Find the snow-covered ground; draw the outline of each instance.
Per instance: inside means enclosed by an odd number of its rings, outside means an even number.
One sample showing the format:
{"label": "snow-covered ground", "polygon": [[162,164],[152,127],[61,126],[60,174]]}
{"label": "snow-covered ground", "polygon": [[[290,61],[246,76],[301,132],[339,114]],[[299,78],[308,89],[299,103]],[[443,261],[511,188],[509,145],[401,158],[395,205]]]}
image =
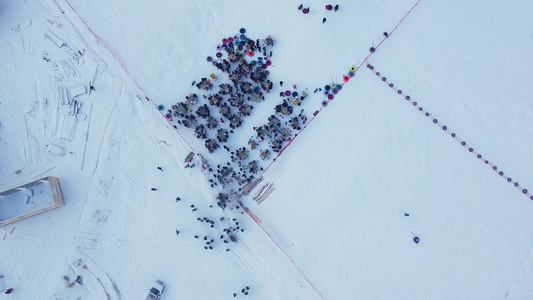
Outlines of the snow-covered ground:
{"label": "snow-covered ground", "polygon": [[[310,13],[305,15],[296,8],[301,3],[208,1],[135,1],[27,0],[0,3],[0,89],[0,191],[49,175],[59,178],[66,206],[0,228],[0,273],[14,292],[0,298],[25,299],[142,299],[156,278],[167,284],[162,299],[228,299],[248,297],[254,299],[528,299],[533,297],[533,201],[529,199],[533,186],[533,98],[528,90],[533,84],[533,23],[528,15],[533,9],[533,2],[475,1],[340,1],[338,12],[325,10],[323,1],[309,1]],[[210,155],[190,130],[167,121],[157,109],[157,105],[168,107],[199,91],[191,82],[215,73],[220,84],[226,76],[207,61],[223,38],[237,34],[242,27],[251,39],[275,38],[269,78],[275,86],[226,144],[233,149],[245,146],[255,126],[264,124],[285,89],[309,92],[303,107],[308,118],[321,111],[277,158],[258,162],[267,169],[257,187],[240,201],[249,209],[248,214],[234,201],[223,211],[215,203],[222,186],[210,187],[211,172],[204,176],[198,166],[186,169],[184,159],[191,150],[203,155],[214,168],[230,158],[222,147]],[[324,96],[314,89],[341,82],[351,67],[363,65],[323,109]],[[237,242],[229,241],[223,229],[238,226]],[[61,102],[78,94],[79,111]],[[388,79],[385,83],[365,65],[369,64]],[[365,61],[372,46],[378,49]],[[247,159],[259,159],[257,150]],[[248,296],[240,291],[248,285]],[[401,95],[386,84],[403,91]]]}

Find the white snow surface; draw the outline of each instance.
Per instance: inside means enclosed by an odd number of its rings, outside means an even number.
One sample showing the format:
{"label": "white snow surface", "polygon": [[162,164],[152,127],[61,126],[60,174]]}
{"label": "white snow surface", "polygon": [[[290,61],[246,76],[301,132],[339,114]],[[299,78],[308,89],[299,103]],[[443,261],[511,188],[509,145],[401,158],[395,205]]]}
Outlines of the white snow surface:
{"label": "white snow surface", "polygon": [[[59,177],[65,203],[63,207],[0,228],[0,273],[15,292],[0,299],[143,299],[155,279],[167,285],[162,299],[234,299],[294,299],[533,299],[533,201],[520,190],[533,187],[533,48],[533,1],[420,1],[320,113],[263,174],[264,179],[242,202],[261,222],[257,223],[234,202],[223,211],[215,203],[221,186],[213,188],[198,168],[185,168],[184,158],[193,148],[214,166],[229,159],[223,148],[210,155],[189,129],[179,126],[176,131],[155,108],[159,103],[168,108],[190,93],[204,94],[190,83],[215,72],[222,83],[224,75],[205,60],[224,37],[236,35],[243,26],[251,39],[275,38],[270,73],[274,89],[227,142],[233,148],[245,146],[254,126],[262,125],[280,100],[278,93],[296,86],[310,93],[304,107],[309,120],[325,98],[314,88],[341,81],[352,65],[357,67],[384,38],[417,2],[413,0],[339,1],[339,12],[325,11],[324,2],[309,0],[310,14],[304,15],[296,8],[300,3],[288,1],[137,1],[28,0],[0,2],[0,191],[49,175]],[[76,119],[68,105],[59,105],[61,91],[87,89],[94,79],[95,91],[74,98],[82,104]],[[234,217],[242,229],[235,243],[224,244],[219,238],[225,227],[235,226]],[[267,182],[276,188],[260,205],[252,199]],[[404,93],[398,95],[365,66],[370,64]],[[63,157],[47,151],[47,144],[65,149]],[[488,166],[467,150],[470,146],[491,162]],[[414,100],[432,115],[428,119],[411,104]],[[215,239],[213,250],[204,250],[205,236]],[[491,169],[493,165],[513,179],[510,183]],[[196,219],[205,217],[215,221],[214,228]],[[451,131],[468,144],[464,147],[450,136]],[[449,128],[446,132],[432,122],[433,117]],[[240,291],[249,285],[248,296]],[[84,284],[74,282],[81,275]],[[258,158],[258,149],[249,156]]]}

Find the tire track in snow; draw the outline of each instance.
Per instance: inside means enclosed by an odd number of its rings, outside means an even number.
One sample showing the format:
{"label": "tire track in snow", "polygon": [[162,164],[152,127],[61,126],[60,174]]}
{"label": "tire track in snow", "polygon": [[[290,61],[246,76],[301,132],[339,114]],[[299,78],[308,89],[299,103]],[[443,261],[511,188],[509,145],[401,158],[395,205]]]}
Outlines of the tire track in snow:
{"label": "tire track in snow", "polygon": [[[146,209],[147,202],[148,188],[153,187],[157,187],[157,181],[153,171],[142,170],[138,167],[145,164],[143,162],[149,159],[161,159],[162,153],[161,147],[157,140],[156,136],[148,129],[136,127],[132,127],[128,133],[121,135],[121,140],[115,148],[115,153],[117,157],[120,176],[124,177],[134,188],[141,189],[142,202],[144,206],[142,210]],[[155,206],[159,211],[159,215],[164,214],[163,208]],[[141,145],[151,145],[154,147],[145,148],[141,149]]]}
{"label": "tire track in snow", "polygon": [[[321,180],[319,180],[323,183],[328,183],[327,185],[321,184],[320,187],[321,198],[324,199],[328,199],[329,195],[330,196],[328,192],[326,192],[324,186],[330,186],[330,181],[333,177],[330,175],[333,173],[332,170],[333,167],[331,163],[327,163],[325,161],[323,167],[325,167],[325,169],[321,174]],[[329,144],[327,153],[333,153],[333,151],[329,149],[333,148],[332,144]],[[334,158],[330,156],[325,156],[328,157],[328,160],[332,160]],[[302,185],[298,185],[300,186],[304,186],[303,183]]]}
{"label": "tire track in snow", "polygon": [[[148,237],[130,238],[126,237],[122,238],[117,238],[104,233],[100,231],[92,230],[89,228],[81,228],[81,233],[83,236],[78,239],[79,245],[76,246],[77,249],[87,251],[103,251],[107,253],[111,251],[120,251],[145,250],[153,249],[154,250],[160,249],[161,247],[168,248],[196,247],[196,243],[180,244],[174,239],[169,236],[154,237],[146,238]],[[125,258],[131,259],[138,265],[143,265],[140,261],[135,259],[130,255],[126,255]],[[165,244],[159,244],[162,240]],[[117,257],[110,253],[109,253],[110,256]]]}
{"label": "tire track in snow", "polygon": [[[135,234],[136,230],[134,229],[134,225],[138,219],[136,215],[127,214],[126,219],[123,223],[122,230],[123,228],[123,235],[126,236],[130,236]],[[146,205],[145,203],[143,210],[143,212],[146,207]]]}
{"label": "tire track in snow", "polygon": [[[66,248],[68,244],[63,241],[60,234],[50,236],[48,232],[33,229],[21,232],[15,237],[11,247],[11,256],[10,261],[16,263],[13,274],[24,274],[18,277],[18,280],[14,280],[18,286],[31,286],[37,283],[39,287],[38,289],[31,289],[23,291],[29,293],[34,292],[30,299],[39,299],[43,298],[47,286],[47,282],[42,280],[41,274],[52,274],[52,270],[58,265],[59,258],[67,255]],[[52,253],[52,255],[43,257],[42,252],[47,253]]]}
{"label": "tire track in snow", "polygon": [[371,127],[372,127],[370,122],[368,112],[367,106],[366,103],[363,107],[364,115],[365,117],[365,121],[367,125],[366,128],[373,145],[376,151],[376,152],[384,163],[387,163],[386,159],[385,159],[380,150],[374,138]]}
{"label": "tire track in snow", "polygon": [[[193,24],[190,15],[183,10],[177,9],[174,1],[165,0],[163,1],[157,1],[156,3],[158,12],[163,20],[170,24],[174,24],[172,18],[178,19],[185,23],[189,25]],[[169,39],[179,41],[189,41],[198,40],[196,36],[198,32],[202,32],[201,30],[195,31],[184,29],[177,27],[179,31],[180,35],[176,34],[173,30],[170,32],[171,36]],[[201,13],[200,9],[195,11],[198,13]],[[198,1],[196,1],[196,5],[198,5]],[[205,44],[201,44],[204,48]]]}
{"label": "tire track in snow", "polygon": [[[88,7],[91,14],[95,19],[103,24],[108,24],[116,26],[124,24],[125,20],[123,16],[125,14],[124,7],[116,7],[119,2],[117,1],[106,1],[103,3],[99,1],[86,1],[85,3]],[[98,9],[103,5],[101,4],[105,5],[106,9],[104,10]],[[106,14],[101,14],[103,10]]]}
{"label": "tire track in snow", "polygon": [[[134,156],[128,155],[125,156],[118,153],[117,154],[121,163],[121,174],[126,174],[130,182],[139,187],[145,187],[146,185],[147,179],[153,182],[155,178],[152,172],[144,172],[138,168],[136,163],[147,160],[147,157],[161,159],[162,155],[162,150],[155,134],[146,128],[139,126],[137,122],[141,119],[137,112],[137,102],[133,105],[125,105],[125,109],[128,117],[128,119],[123,121],[129,122],[133,125],[124,139],[129,142],[131,142],[131,149],[125,153],[133,153]],[[139,141],[142,141],[141,145],[154,145],[148,149],[140,150]],[[129,164],[124,158],[131,157],[135,159],[135,164]],[[118,148],[122,148],[124,143],[120,143]],[[146,153],[149,151],[155,151],[155,153]],[[128,172],[124,172],[128,168],[129,168]]]}
{"label": "tire track in snow", "polygon": [[[516,134],[511,134],[510,136],[518,147],[514,149],[517,151],[531,163],[532,162],[531,157],[531,153],[533,153],[532,148],[533,143],[533,139],[531,139],[529,144],[525,144],[522,139],[519,139]],[[509,121],[509,127],[513,133],[519,131],[519,128],[524,128],[517,122],[519,121],[515,118],[511,118]]]}
{"label": "tire track in snow", "polygon": [[[122,67],[126,74],[131,78],[133,82],[145,96],[146,101],[150,101],[149,97],[139,84],[132,78],[128,71],[124,60],[116,49],[115,50],[108,41],[98,35],[92,30],[69,2],[64,0],[80,19],[89,31],[94,35],[96,39],[102,43],[105,47],[113,56]],[[260,224],[252,215],[251,211],[246,208],[246,212],[271,240],[291,261],[293,265],[321,298],[324,298],[296,265],[287,253]],[[395,32],[398,27],[419,3],[422,0],[418,0],[409,10],[392,30],[389,34],[389,37]],[[194,153],[198,154],[176,129],[175,131],[184,143],[185,142]],[[299,133],[300,134],[314,119],[324,107],[322,107],[318,110],[317,114],[312,117]],[[276,158],[280,156],[283,152],[294,140],[298,136],[294,136],[289,142],[278,154]],[[373,52],[366,57],[356,69],[354,73],[356,73],[360,68],[368,59],[373,53]],[[257,178],[260,178],[265,173],[275,160],[274,159]],[[387,38],[385,38],[374,48],[377,50]],[[240,205],[244,207],[241,201],[237,200]],[[157,109],[155,104],[153,102],[152,104],[156,110]],[[165,116],[160,112],[163,118]],[[168,120],[166,121],[172,126]],[[328,103],[331,100],[327,100]]]}
{"label": "tire track in snow", "polygon": [[[256,272],[254,272],[247,262],[247,261],[244,260],[240,254],[239,256],[238,250],[234,249],[232,252],[232,253],[241,263],[248,271],[254,278],[257,282],[263,282],[263,280],[262,280],[256,276]],[[271,297],[269,298],[273,299],[275,298],[271,291],[267,289],[265,289],[270,295]],[[246,255],[249,257],[251,253],[254,253],[251,251],[248,252],[250,253]],[[251,250],[249,246],[248,250]]]}
{"label": "tire track in snow", "polygon": [[[72,258],[83,255],[85,260],[90,259],[100,269],[96,271],[92,266],[89,271],[96,277],[106,292],[112,290],[108,287],[109,283],[110,282],[117,296],[117,299],[121,299],[121,294],[118,286],[108,272],[89,252],[96,253],[98,257],[102,257],[102,251],[107,255],[111,257],[115,263],[110,266],[116,266],[119,261],[119,266],[110,271],[113,274],[123,274],[124,268],[128,269],[130,274],[135,274],[144,264],[134,257],[134,253],[139,253],[135,250],[143,249],[144,250],[151,249],[155,251],[159,249],[161,245],[158,243],[154,243],[154,241],[161,240],[167,241],[171,240],[164,237],[147,239],[145,238],[118,238],[90,228],[80,228],[81,236],[77,239],[80,244],[77,248],[81,252],[71,255]],[[152,278],[157,277],[145,267],[143,272],[147,272]],[[97,275],[102,272],[105,274],[104,280],[100,280],[102,276]],[[138,246],[139,241],[140,242],[147,245]],[[89,247],[81,246],[85,243],[89,244]],[[172,247],[183,247],[183,245],[175,245]],[[137,245],[133,248],[131,242]],[[120,254],[113,254],[119,250]],[[194,246],[191,242],[190,247]]]}
{"label": "tire track in snow", "polygon": [[491,30],[489,38],[491,49],[497,56],[502,58],[506,60],[510,64],[514,67],[523,71],[526,71],[523,66],[517,63],[509,56],[508,52],[503,50],[496,46],[498,39],[496,35],[495,30],[497,23],[496,19],[502,7],[504,1],[500,0],[496,7],[493,8],[490,15]]}
{"label": "tire track in snow", "polygon": [[[151,178],[146,178],[145,175],[150,176],[138,167],[142,165],[140,157],[142,155],[139,146],[138,139],[143,138],[142,133],[138,133],[134,134],[130,132],[123,134],[121,142],[117,143],[116,151],[117,161],[118,159],[119,174],[126,178],[129,183],[144,190],[148,187],[147,183],[147,179],[153,179]],[[146,195],[147,191],[143,194]]]}
{"label": "tire track in snow", "polygon": [[395,257],[398,257],[397,253],[396,248],[387,243],[389,238],[394,235],[385,232],[388,228],[392,227],[387,225],[387,220],[384,216],[386,212],[388,219],[391,219],[391,215],[389,210],[385,207],[382,207],[379,212],[378,223],[378,233],[379,247],[381,251],[384,255],[384,259],[386,260],[388,264],[392,268],[389,268],[389,274],[391,274],[392,278],[397,290],[401,292],[401,298],[407,299],[407,294],[405,289],[402,284],[402,281],[399,279],[397,270],[393,268],[395,264]]}
{"label": "tire track in snow", "polygon": [[[354,215],[358,215],[356,211],[361,209],[360,204],[356,201],[352,201],[347,203],[339,217],[333,219],[330,228],[344,228],[345,235],[352,237],[356,240],[352,242],[353,247],[337,247],[343,250],[342,254],[337,255],[337,261],[336,265],[340,266],[339,279],[346,288],[346,292],[349,292],[352,299],[362,299],[366,298],[358,288],[351,290],[347,287],[356,287],[365,286],[364,282],[361,280],[362,272],[361,260],[359,259],[361,256],[360,252],[362,243],[358,240],[357,234],[362,226],[359,221],[354,219]],[[346,264],[347,261],[356,263],[357,268],[350,264]],[[349,226],[346,226],[346,220],[349,220]],[[357,267],[358,262],[360,265]],[[361,284],[357,284],[358,281]]]}
{"label": "tire track in snow", "polygon": [[[80,252],[78,255],[83,257],[83,259],[72,256],[70,258],[71,260],[70,265],[74,270],[74,266],[80,267],[85,270],[86,270],[98,281],[102,288],[108,300],[116,299],[121,300],[122,298],[120,290],[115,282],[107,272],[96,260],[89,256]],[[117,297],[112,297],[111,293],[108,291],[115,291],[114,295]],[[104,275],[100,275],[101,272]],[[110,284],[112,288],[109,287]],[[96,266],[96,269],[93,267]]]}
{"label": "tire track in snow", "polygon": [[[363,218],[366,214],[365,211],[365,206],[361,206],[361,211],[359,214],[359,216],[357,224],[356,239],[356,243],[359,245],[365,245],[366,240],[362,238],[362,232],[366,229],[364,225]],[[355,273],[362,287],[367,290],[369,288],[366,284],[365,278],[361,277],[365,274],[361,274],[364,269],[361,256],[360,255],[356,255],[354,256],[355,260],[355,268],[353,268],[360,271]]]}

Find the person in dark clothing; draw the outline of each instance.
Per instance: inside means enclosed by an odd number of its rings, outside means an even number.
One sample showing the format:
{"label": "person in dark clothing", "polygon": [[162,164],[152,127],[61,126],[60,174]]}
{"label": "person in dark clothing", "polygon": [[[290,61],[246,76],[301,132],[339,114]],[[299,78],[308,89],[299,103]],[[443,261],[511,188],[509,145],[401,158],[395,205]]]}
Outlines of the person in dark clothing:
{"label": "person in dark clothing", "polygon": [[301,4],[298,6],[298,10],[302,10],[303,6],[303,4]]}
{"label": "person in dark clothing", "polygon": [[386,37],[388,37],[388,33],[386,32],[385,32],[382,34]]}
{"label": "person in dark clothing", "polygon": [[163,169],[162,168],[158,166],[157,169],[161,171],[163,171]]}
{"label": "person in dark clothing", "polygon": [[157,188],[151,188],[152,191],[157,191]]}
{"label": "person in dark clothing", "polygon": [[5,293],[6,294],[10,294],[14,291],[13,288],[10,288],[6,290]]}
{"label": "person in dark clothing", "polygon": [[283,86],[283,81],[280,81],[280,87]]}
{"label": "person in dark clothing", "polygon": [[322,21],[322,23],[325,23],[326,22],[326,18],[323,18]]}
{"label": "person in dark clothing", "polygon": [[336,12],[338,10],[339,6],[338,3],[336,6],[335,4],[334,11]]}

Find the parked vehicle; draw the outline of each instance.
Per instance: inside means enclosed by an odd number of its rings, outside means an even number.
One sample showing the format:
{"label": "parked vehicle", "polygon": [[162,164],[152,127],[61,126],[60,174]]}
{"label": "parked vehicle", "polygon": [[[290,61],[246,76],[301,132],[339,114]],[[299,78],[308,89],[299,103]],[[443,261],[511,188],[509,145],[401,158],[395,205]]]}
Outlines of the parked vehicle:
{"label": "parked vehicle", "polygon": [[161,281],[157,280],[158,281],[155,281],[153,285],[150,289],[148,294],[145,299],[146,300],[159,300],[165,288],[165,286]]}

